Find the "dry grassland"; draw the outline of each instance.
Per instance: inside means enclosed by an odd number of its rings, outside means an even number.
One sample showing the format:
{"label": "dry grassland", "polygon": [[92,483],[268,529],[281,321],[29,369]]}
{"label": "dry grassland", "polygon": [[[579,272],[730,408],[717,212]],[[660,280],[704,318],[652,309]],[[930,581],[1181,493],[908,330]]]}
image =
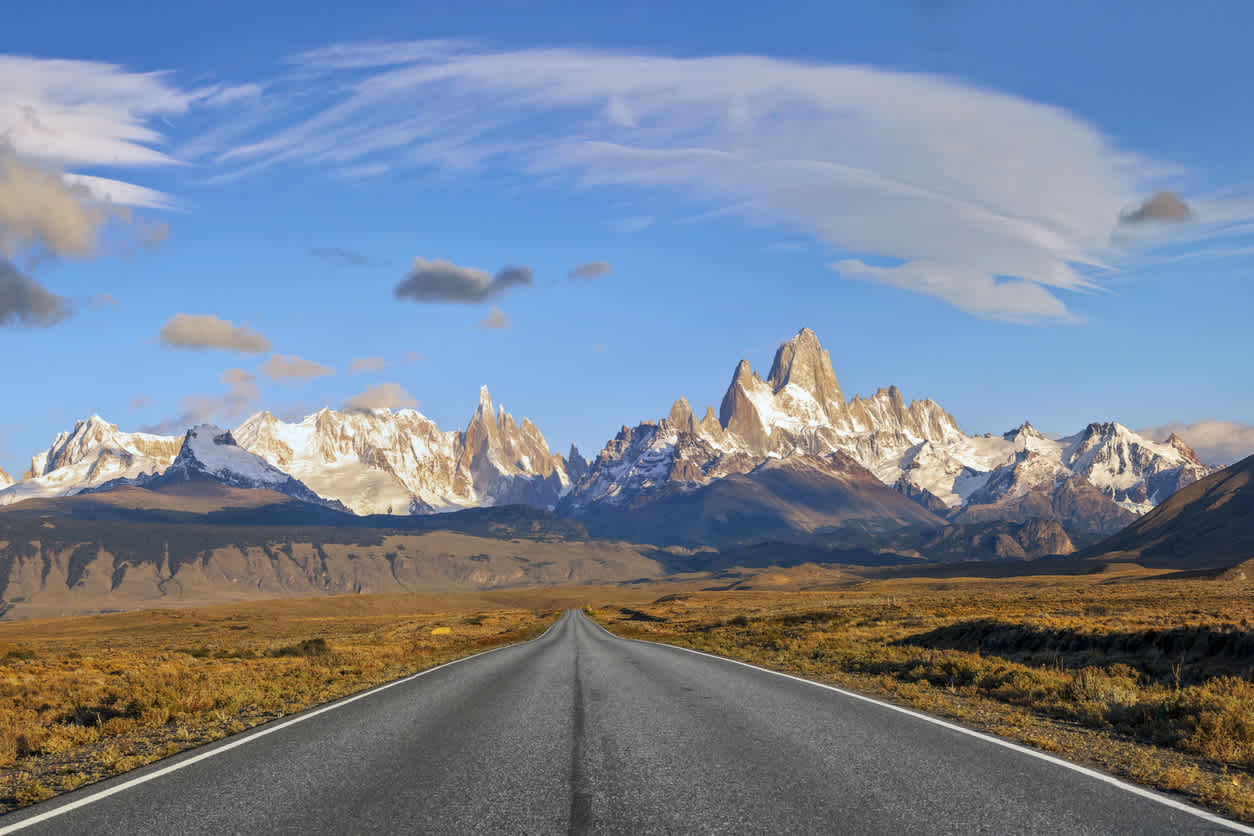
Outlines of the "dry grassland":
{"label": "dry grassland", "polygon": [[[626,606],[603,595],[593,614],[617,634],[683,645],[870,694],[940,716],[1181,796],[1242,821],[1254,822],[1254,586],[1245,578],[1185,579],[1129,566],[1094,575],[990,579],[870,580],[813,566],[761,574],[746,584],[757,588],[661,595],[647,606]],[[787,588],[790,580],[809,589]]]}
{"label": "dry grassland", "polygon": [[544,630],[564,608],[585,600],[575,589],[453,596],[343,596],[56,619],[0,624],[0,812],[22,806],[248,728],[480,650],[532,638]]}

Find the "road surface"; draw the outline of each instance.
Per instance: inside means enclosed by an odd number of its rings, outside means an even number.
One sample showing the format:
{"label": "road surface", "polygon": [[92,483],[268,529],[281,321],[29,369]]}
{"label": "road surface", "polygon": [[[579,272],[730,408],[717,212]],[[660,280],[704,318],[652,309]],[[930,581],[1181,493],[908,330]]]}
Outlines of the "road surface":
{"label": "road surface", "polygon": [[279,722],[1,818],[0,831],[30,834],[603,833],[991,833],[1214,833],[1251,831],[1158,797],[901,710],[763,670],[667,646],[617,639],[574,611],[535,641],[482,654],[297,718]]}

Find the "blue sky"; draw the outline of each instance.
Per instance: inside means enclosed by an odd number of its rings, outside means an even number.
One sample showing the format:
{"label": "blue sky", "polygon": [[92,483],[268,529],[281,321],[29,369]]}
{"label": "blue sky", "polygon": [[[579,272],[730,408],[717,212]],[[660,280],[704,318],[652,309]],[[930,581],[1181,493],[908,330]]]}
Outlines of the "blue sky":
{"label": "blue sky", "polygon": [[[1248,153],[1254,81],[1246,43],[1254,8],[1244,3],[1009,4],[914,0],[879,4],[803,3],[766,15],[756,3],[641,3],[607,12],[585,3],[410,4],[252,3],[153,13],[146,4],[45,3],[12,16],[0,36],[0,127],[13,190],[17,171],[100,178],[73,192],[131,205],[130,217],[91,202],[60,217],[25,190],[0,203],[0,257],[44,296],[0,297],[0,352],[8,359],[0,424],[0,465],[16,477],[53,436],[94,411],[130,430],[208,420],[229,426],[261,407],[291,418],[328,404],[416,404],[445,429],[465,425],[482,383],[517,416],[532,417],[558,451],[575,441],[591,455],[624,424],[662,415],[677,396],[715,408],[741,356],[765,373],[776,345],[806,325],[819,333],[847,395],[896,383],[907,398],[935,398],[969,432],[1001,432],[1028,418],[1047,431],[1073,433],[1091,420],[1117,420],[1134,428],[1179,428],[1214,461],[1254,452],[1250,278],[1254,249],[1254,161]],[[1180,216],[1134,221],[1138,206],[1160,191],[1171,194]],[[608,262],[609,274],[581,280],[569,272],[588,262]],[[495,286],[491,278],[511,265],[529,279]],[[262,341],[230,338],[242,326]]]}

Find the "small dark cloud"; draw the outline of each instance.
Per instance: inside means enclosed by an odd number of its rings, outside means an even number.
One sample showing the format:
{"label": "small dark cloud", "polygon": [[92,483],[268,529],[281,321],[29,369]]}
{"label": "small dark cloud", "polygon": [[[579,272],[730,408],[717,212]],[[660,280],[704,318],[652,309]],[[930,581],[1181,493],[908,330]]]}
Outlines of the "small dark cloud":
{"label": "small dark cloud", "polygon": [[134,398],[129,402],[128,407],[129,409],[134,410],[141,409],[152,405],[153,403],[152,399],[147,396],[139,396]]}
{"label": "small dark cloud", "polygon": [[345,248],[311,248],[308,254],[338,264],[352,266],[370,266],[376,264],[376,260],[364,254],[354,250]]}
{"label": "small dark cloud", "polygon": [[91,298],[90,303],[92,310],[98,311],[117,307],[121,305],[120,300],[107,293],[101,293]]}
{"label": "small dark cloud", "polygon": [[37,282],[17,269],[10,261],[0,258],[0,326],[21,325],[47,328],[57,324],[71,315],[73,311],[69,300],[50,292]]}
{"label": "small dark cloud", "polygon": [[513,286],[530,286],[534,284],[533,273],[529,267],[507,266],[493,276],[482,270],[475,268],[463,267],[441,259],[429,260],[420,257],[414,259],[410,270],[405,279],[396,286],[394,292],[397,299],[410,299],[420,302],[441,302],[478,303],[500,295]]}
{"label": "small dark cloud", "polygon": [[1122,224],[1137,224],[1150,221],[1179,222],[1187,221],[1192,219],[1192,213],[1188,205],[1174,193],[1169,191],[1161,191],[1146,200],[1138,208],[1123,213],[1120,218]]}
{"label": "small dark cloud", "polygon": [[570,278],[583,279],[593,279],[613,273],[613,266],[607,261],[599,260],[585,263],[578,265],[571,270],[568,275]]}
{"label": "small dark cloud", "polygon": [[478,327],[481,330],[508,330],[513,325],[508,316],[498,307],[493,305],[487,316],[479,322]]}

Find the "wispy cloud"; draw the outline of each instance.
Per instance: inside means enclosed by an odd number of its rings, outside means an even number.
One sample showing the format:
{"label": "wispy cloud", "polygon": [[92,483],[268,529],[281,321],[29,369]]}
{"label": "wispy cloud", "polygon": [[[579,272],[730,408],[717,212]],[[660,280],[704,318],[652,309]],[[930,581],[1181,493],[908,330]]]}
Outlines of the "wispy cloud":
{"label": "wispy cloud", "polygon": [[528,267],[507,266],[493,276],[480,269],[460,266],[441,259],[429,260],[419,257],[414,259],[410,270],[405,279],[394,288],[396,298],[424,302],[445,302],[478,303],[497,296],[514,286],[528,286],[533,284],[532,271]]}
{"label": "wispy cloud", "polygon": [[171,164],[177,161],[155,148],[162,138],[152,123],[162,117],[184,113],[203,92],[178,90],[167,73],[135,72],[112,63],[0,55],[0,133],[6,136],[19,155],[64,165],[150,166]]}
{"label": "wispy cloud", "polygon": [[873,282],[937,297],[964,311],[983,318],[994,318],[1026,323],[1048,320],[1066,321],[1074,319],[1062,301],[1038,284],[1021,280],[999,280],[991,275],[946,264],[915,261],[892,267],[875,267],[854,258],[833,263],[832,268],[845,277],[866,279]]}
{"label": "wispy cloud", "polygon": [[246,324],[238,325],[211,315],[192,315],[184,313],[176,313],[162,327],[157,337],[162,345],[172,348],[197,350],[210,349],[221,349],[245,353],[262,353],[270,349],[269,339]]}
{"label": "wispy cloud", "polygon": [[[1182,216],[1157,193],[1169,168],[1116,145],[1096,126],[1060,108],[944,76],[747,55],[679,58],[575,48],[492,50],[471,41],[337,43],[289,58],[282,72],[263,83],[181,89],[167,73],[138,73],[110,64],[5,57],[0,66],[0,131],[12,127],[20,153],[39,151],[69,165],[145,166],[173,163],[161,149],[160,119],[200,106],[221,115],[221,124],[186,145],[218,182],[284,164],[314,165],[334,176],[376,176],[407,168],[473,169],[489,161],[544,181],[575,188],[628,187],[803,235],[832,249],[839,260],[876,266],[875,278],[989,317],[1038,320],[1069,319],[1065,294],[1100,287],[1104,268],[1120,265],[1151,234],[1139,220]],[[1221,218],[1192,196],[1167,193],[1189,210],[1187,232],[1153,233],[1193,238],[1205,229],[1222,238],[1254,216],[1251,206]],[[114,201],[150,206],[168,205],[170,198],[123,185],[111,186]],[[625,221],[625,231],[647,225],[642,217]],[[420,281],[406,298],[425,298]],[[52,125],[56,142],[42,139]]]}
{"label": "wispy cloud", "polygon": [[129,206],[167,207],[173,198],[141,185],[107,178],[72,173],[75,168],[102,166],[129,169],[174,165],[181,162],[162,150],[164,120],[184,114],[196,104],[237,104],[242,88],[180,89],[171,73],[135,71],[107,62],[39,58],[0,54],[0,136],[11,145],[17,156],[70,171],[67,180],[87,188],[94,198]]}
{"label": "wispy cloud", "polygon": [[198,97],[201,103],[209,107],[223,107],[240,103],[254,101],[260,98],[264,91],[266,85],[258,83],[245,83],[234,85],[219,84],[198,92]]}
{"label": "wispy cloud", "polygon": [[[313,85],[351,76],[353,82],[315,114],[262,132],[228,151],[222,161],[247,166],[297,161],[333,166],[402,167],[446,162],[453,150],[472,161],[497,157],[536,177],[557,178],[581,187],[614,186],[667,190],[749,218],[804,232],[864,263],[868,257],[897,261],[892,283],[991,317],[1050,319],[1069,317],[1060,292],[1092,288],[1092,268],[1118,259],[1110,238],[1126,206],[1139,204],[1154,165],[1116,147],[1097,128],[1061,109],[948,78],[855,66],[805,63],[754,56],[675,58],[581,49],[488,50],[465,42],[335,44],[294,59]],[[992,302],[982,298],[996,286]]]}

